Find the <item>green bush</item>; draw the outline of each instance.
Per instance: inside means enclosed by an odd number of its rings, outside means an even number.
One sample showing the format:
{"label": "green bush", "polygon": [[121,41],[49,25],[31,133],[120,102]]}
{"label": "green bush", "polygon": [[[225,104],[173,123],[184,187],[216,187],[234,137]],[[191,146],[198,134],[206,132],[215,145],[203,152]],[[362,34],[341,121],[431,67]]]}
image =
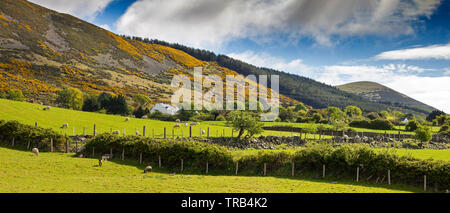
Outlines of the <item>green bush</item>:
{"label": "green bush", "polygon": [[431,140],[432,139],[432,135],[431,128],[427,126],[419,126],[414,132],[414,137],[422,142],[427,142]]}
{"label": "green bush", "polygon": [[415,120],[412,120],[410,121],[406,124],[405,129],[407,131],[414,131],[418,128],[420,124]]}
{"label": "green bush", "polygon": [[390,130],[394,129],[394,125],[388,120],[384,119],[377,119],[370,121],[370,127],[371,129],[386,130]]}
{"label": "green bush", "polygon": [[35,147],[41,150],[50,150],[50,140],[53,139],[54,150],[60,151],[65,149],[65,143],[66,139],[69,140],[69,138],[62,135],[56,132],[51,129],[47,129],[30,125],[22,124],[16,121],[6,121],[1,120],[0,123],[0,140],[4,143],[10,145],[14,137],[14,145],[23,147],[28,145],[28,142],[30,142],[30,146]]}

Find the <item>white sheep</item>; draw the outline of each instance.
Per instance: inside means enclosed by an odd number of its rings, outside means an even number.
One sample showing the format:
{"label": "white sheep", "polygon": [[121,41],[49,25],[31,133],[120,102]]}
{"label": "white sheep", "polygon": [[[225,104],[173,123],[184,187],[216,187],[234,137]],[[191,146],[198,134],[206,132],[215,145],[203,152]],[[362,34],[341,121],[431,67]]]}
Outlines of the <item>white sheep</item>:
{"label": "white sheep", "polygon": [[205,130],[202,130],[201,133],[202,135],[205,134]]}
{"label": "white sheep", "polygon": [[135,135],[138,136],[139,136],[139,131],[137,130],[135,130]]}
{"label": "white sheep", "polygon": [[129,119],[131,118],[127,117],[125,118],[125,122],[127,122],[131,120]]}
{"label": "white sheep", "polygon": [[37,148],[33,148],[32,151],[37,157],[39,154],[39,150]]}
{"label": "white sheep", "polygon": [[188,123],[185,123],[185,127],[189,126],[188,125]]}
{"label": "white sheep", "polygon": [[120,131],[118,130],[116,130],[111,133],[114,135],[120,135]]}
{"label": "white sheep", "polygon": [[67,129],[69,125],[67,124],[69,123],[64,123],[61,128],[66,129]]}
{"label": "white sheep", "polygon": [[176,124],[172,127],[175,128],[180,128],[181,127],[180,124]]}
{"label": "white sheep", "polygon": [[144,170],[144,173],[151,172],[152,172],[152,167],[151,166],[147,166]]}
{"label": "white sheep", "polygon": [[179,123],[181,122],[180,119],[176,119],[176,122]]}
{"label": "white sheep", "polygon": [[142,116],[142,119],[148,119],[148,117],[149,116],[146,115]]}
{"label": "white sheep", "polygon": [[189,124],[193,126],[196,125],[200,125],[200,123],[198,122],[193,122]]}

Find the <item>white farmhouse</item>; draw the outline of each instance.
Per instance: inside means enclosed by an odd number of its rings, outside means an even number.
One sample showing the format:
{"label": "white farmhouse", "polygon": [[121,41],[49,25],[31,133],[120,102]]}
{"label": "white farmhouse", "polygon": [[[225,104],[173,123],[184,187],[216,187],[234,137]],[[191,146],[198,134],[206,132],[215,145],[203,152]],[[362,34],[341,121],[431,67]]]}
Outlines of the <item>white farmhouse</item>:
{"label": "white farmhouse", "polygon": [[159,111],[163,113],[163,114],[167,114],[174,115],[179,111],[179,109],[178,107],[174,107],[168,104],[158,103],[150,110],[150,113],[152,113],[156,111]]}

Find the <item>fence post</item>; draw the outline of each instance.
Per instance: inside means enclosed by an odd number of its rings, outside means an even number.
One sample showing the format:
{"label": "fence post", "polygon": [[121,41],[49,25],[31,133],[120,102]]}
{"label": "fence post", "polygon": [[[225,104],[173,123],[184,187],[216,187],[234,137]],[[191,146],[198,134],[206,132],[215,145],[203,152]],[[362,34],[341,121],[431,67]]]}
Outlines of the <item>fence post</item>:
{"label": "fence post", "polygon": [[264,163],[264,176],[266,176],[266,163]]}
{"label": "fence post", "polygon": [[189,137],[192,138],[192,126],[190,126],[189,133]]}
{"label": "fence post", "polygon": [[291,163],[291,176],[294,176],[295,174],[295,164],[293,160]]}
{"label": "fence post", "polygon": [[38,127],[38,122],[35,122],[35,127]]}
{"label": "fence post", "polygon": [[424,191],[426,191],[426,187],[427,185],[426,181],[427,181],[426,179],[426,175],[424,175]]}
{"label": "fence post", "polygon": [[359,182],[359,167],[358,165],[357,169],[356,182]]}
{"label": "fence post", "polygon": [[94,124],[93,132],[93,136],[97,135],[96,134],[96,124]]}
{"label": "fence post", "polygon": [[181,159],[181,172],[183,172],[183,159]]}
{"label": "fence post", "polygon": [[146,133],[146,126],[144,124],[143,129],[143,137],[145,137]]}
{"label": "fence post", "polygon": [[122,154],[122,160],[124,160],[124,149],[123,147]]}
{"label": "fence post", "polygon": [[206,165],[206,174],[208,174],[208,168],[209,164],[207,160]]}
{"label": "fence post", "polygon": [[207,138],[209,138],[210,134],[210,128],[208,126],[207,133]]}
{"label": "fence post", "polygon": [[159,168],[161,168],[161,156],[159,154],[158,158],[159,164]]}
{"label": "fence post", "polygon": [[164,139],[168,138],[166,136],[166,127],[164,127]]}
{"label": "fence post", "polygon": [[391,185],[390,170],[389,169],[388,172],[388,185]]}
{"label": "fence post", "polygon": [[236,162],[235,174],[237,175],[238,174],[238,170],[239,164],[238,163],[239,161]]}
{"label": "fence post", "polygon": [[172,138],[175,139],[174,128],[172,128]]}
{"label": "fence post", "polygon": [[142,152],[140,152],[139,163],[140,164],[142,164]]}
{"label": "fence post", "polygon": [[325,171],[326,173],[326,168],[324,163],[323,166],[322,178],[325,178],[325,173],[326,175]]}
{"label": "fence post", "polygon": [[53,151],[53,138],[51,138],[50,141],[50,149],[52,153]]}

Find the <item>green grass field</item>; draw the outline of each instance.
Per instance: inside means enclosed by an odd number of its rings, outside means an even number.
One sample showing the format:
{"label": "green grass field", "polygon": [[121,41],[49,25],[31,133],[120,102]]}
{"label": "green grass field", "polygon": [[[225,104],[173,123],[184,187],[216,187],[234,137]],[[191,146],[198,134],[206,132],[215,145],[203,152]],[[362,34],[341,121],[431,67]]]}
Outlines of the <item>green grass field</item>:
{"label": "green grass field", "polygon": [[421,192],[420,188],[394,185],[371,185],[349,181],[337,181],[317,179],[306,179],[282,177],[236,176],[183,174],[169,175],[172,171],[156,169],[151,173],[143,174],[143,166],[138,166],[136,162],[115,160],[104,163],[102,167],[98,167],[98,159],[76,158],[70,154],[60,153],[40,153],[39,157],[34,156],[31,152],[0,147],[0,193],[15,193],[32,192],[41,193],[52,192],[69,193],[73,192],[86,193],[110,193],[114,192],[131,193],[157,193],[161,192],[188,193],[206,192],[223,193],[253,193],[276,192],[291,193],[295,192],[310,193],[390,193]]}

